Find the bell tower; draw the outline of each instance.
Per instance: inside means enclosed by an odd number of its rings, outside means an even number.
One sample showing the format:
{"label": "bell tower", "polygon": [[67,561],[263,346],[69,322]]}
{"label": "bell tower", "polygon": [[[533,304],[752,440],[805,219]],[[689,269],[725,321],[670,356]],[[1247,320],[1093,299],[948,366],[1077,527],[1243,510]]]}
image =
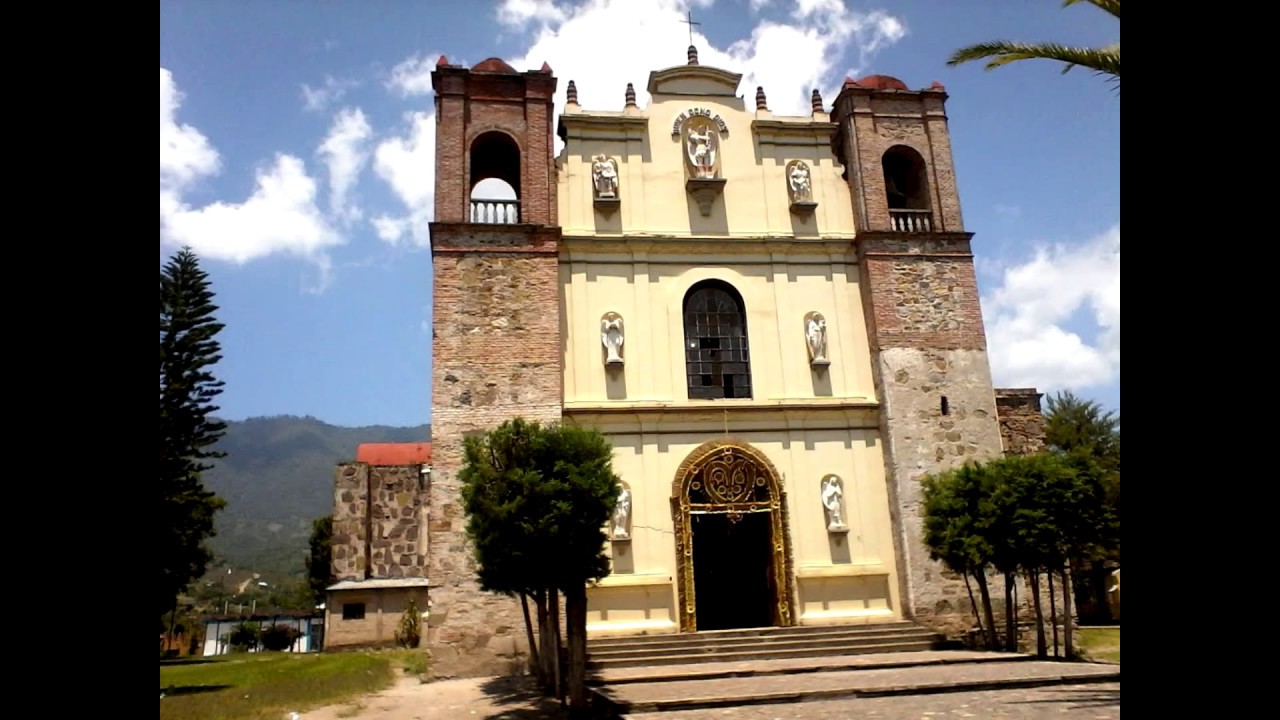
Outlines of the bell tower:
{"label": "bell tower", "polygon": [[930,559],[922,540],[921,477],[974,460],[984,460],[1002,453],[1002,442],[971,248],[972,233],[964,232],[944,106],[947,95],[940,83],[914,92],[896,78],[876,75],[859,80],[846,79],[831,114],[838,128],[832,144],[845,169],[853,200],[860,285],[873,360],[873,373],[880,407],[880,419],[904,613],[941,629],[967,626],[969,620],[959,599],[967,597],[961,580]]}
{"label": "bell tower", "polygon": [[464,438],[518,416],[541,422],[559,421],[562,407],[563,357],[560,321],[555,170],[552,139],[553,96],[557,82],[546,63],[540,70],[520,73],[495,57],[469,68],[452,65],[442,55],[432,76],[436,107],[435,221],[430,224],[433,269],[432,472],[429,494],[429,614],[427,637],[434,674],[457,677],[500,673],[518,652],[527,652],[519,602],[479,590],[466,531],[457,472],[462,468]]}

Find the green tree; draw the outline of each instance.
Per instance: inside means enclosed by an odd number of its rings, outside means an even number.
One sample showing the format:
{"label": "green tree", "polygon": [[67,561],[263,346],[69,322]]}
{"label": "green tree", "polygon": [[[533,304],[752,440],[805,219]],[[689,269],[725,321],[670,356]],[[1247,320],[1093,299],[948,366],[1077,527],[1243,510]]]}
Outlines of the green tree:
{"label": "green tree", "polygon": [[1106,470],[1120,472],[1120,416],[1114,411],[1104,411],[1098,402],[1080,398],[1067,389],[1048,397],[1045,418],[1045,443],[1055,450],[1068,453],[1079,452],[1095,458]]}
{"label": "green tree", "polygon": [[[474,546],[478,579],[483,589],[521,597],[525,613],[527,635],[541,679],[559,694],[558,592],[564,594],[568,640],[568,687],[570,704],[575,713],[586,712],[586,587],[609,574],[604,528],[614,508],[620,488],[619,478],[612,470],[612,451],[603,434],[568,424],[543,425],[516,418],[483,436],[468,438],[465,444],[465,465],[460,474],[463,501],[468,517],[468,534]],[[529,596],[538,604],[539,634],[543,637],[539,654],[527,608]]]}
{"label": "green tree", "polygon": [[1114,517],[1114,532],[1109,535],[1102,551],[1089,560],[1078,560],[1072,576],[1082,619],[1106,624],[1112,621],[1107,595],[1108,563],[1120,563],[1120,543],[1118,530],[1120,489],[1120,416],[1114,411],[1105,411],[1099,403],[1081,398],[1068,391],[1062,391],[1047,398],[1046,425],[1046,443],[1053,452],[1091,458],[1101,472],[1102,489],[1110,517]]}
{"label": "green tree", "polygon": [[[949,569],[963,576],[980,633],[987,647],[995,650],[999,645],[995,625],[987,573],[992,564],[995,553],[988,529],[994,518],[994,479],[985,465],[970,461],[959,467],[933,475],[927,475],[921,480],[924,515],[924,541],[932,559],[941,562]],[[970,578],[977,582],[982,604],[975,603]]]}
{"label": "green tree", "polygon": [[200,474],[211,467],[206,461],[224,456],[212,448],[225,431],[225,425],[211,416],[218,408],[211,402],[222,391],[223,383],[215,378],[210,368],[222,358],[216,335],[225,327],[214,318],[216,307],[207,274],[200,269],[197,257],[189,248],[184,248],[166,263],[160,274],[160,469],[161,503],[159,522],[161,565],[160,612],[173,609],[178,595],[195,579],[201,577],[212,557],[204,542],[215,534],[214,515],[226,503],[204,487]]}
{"label": "green tree", "polygon": [[[1022,60],[1033,59],[1048,59],[1064,64],[1063,74],[1077,66],[1084,67],[1105,78],[1119,91],[1120,73],[1120,44],[1118,40],[1113,44],[1098,48],[1066,46],[1058,43],[1046,42],[1033,43],[1009,41],[996,41],[979,43],[956,50],[946,64],[953,66],[976,60],[987,60],[986,70],[989,70]],[[1118,23],[1120,16],[1120,0],[1064,0],[1063,8],[1083,1],[1093,5],[1112,15]]]}
{"label": "green tree", "polygon": [[[923,478],[924,539],[932,558],[965,577],[967,589],[970,576],[977,580],[984,615],[975,617],[988,648],[1016,649],[1016,576],[1027,573],[1038,623],[1037,652],[1046,655],[1039,579],[1048,577],[1051,621],[1055,629],[1055,655],[1057,647],[1054,576],[1061,578],[1067,656],[1075,655],[1071,640],[1071,592],[1067,581],[1069,564],[1098,558],[1119,536],[1118,518],[1112,511],[1106,496],[1106,470],[1090,456],[1080,453],[1046,452],[1023,456],[1003,456],[981,463],[970,462],[956,469]],[[1006,636],[1002,644],[998,638],[986,574],[991,567],[1004,575]]]}
{"label": "green tree", "polygon": [[313,520],[309,544],[309,554],[306,561],[309,587],[316,605],[325,602],[327,595],[327,588],[335,584],[332,572],[332,516],[329,515]]}

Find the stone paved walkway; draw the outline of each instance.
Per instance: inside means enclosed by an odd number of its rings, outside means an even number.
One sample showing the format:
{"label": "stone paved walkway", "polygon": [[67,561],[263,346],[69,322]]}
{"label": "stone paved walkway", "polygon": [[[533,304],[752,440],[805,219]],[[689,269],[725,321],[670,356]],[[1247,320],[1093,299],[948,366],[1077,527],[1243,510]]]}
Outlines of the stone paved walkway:
{"label": "stone paved walkway", "polygon": [[852,719],[897,720],[954,720],[965,718],[986,720],[1120,720],[1120,683],[1100,683],[1094,684],[939,694],[826,700],[800,703],[691,710],[627,715],[625,720],[848,720]]}

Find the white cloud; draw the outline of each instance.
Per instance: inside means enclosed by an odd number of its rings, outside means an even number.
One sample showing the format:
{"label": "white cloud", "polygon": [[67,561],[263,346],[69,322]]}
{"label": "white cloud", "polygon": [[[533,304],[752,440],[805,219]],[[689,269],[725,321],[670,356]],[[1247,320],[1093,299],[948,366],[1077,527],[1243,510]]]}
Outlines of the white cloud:
{"label": "white cloud", "polygon": [[408,115],[409,126],[405,134],[389,138],[380,143],[375,152],[374,168],[377,174],[388,183],[407,209],[407,216],[400,218],[381,216],[373,221],[380,238],[393,243],[399,241],[407,232],[416,245],[429,246],[429,224],[434,211],[434,192],[435,118],[432,112],[413,112]]}
{"label": "white cloud", "polygon": [[[532,43],[524,57],[511,62],[518,70],[535,69],[548,62],[561,82],[555,103],[562,108],[567,80],[574,79],[583,108],[608,110],[623,108],[625,84],[633,82],[641,105],[649,102],[645,86],[650,71],[685,63],[688,35],[680,30],[688,4],[679,0],[594,0],[576,8],[566,3],[554,6],[564,19],[559,20],[547,9],[541,17],[545,23],[532,32]],[[850,10],[838,0],[801,0],[794,5],[789,21],[760,20],[749,37],[722,49],[712,46],[696,27],[693,35],[701,63],[745,74],[740,92],[753,97],[755,86],[764,86],[771,110],[779,114],[807,115],[810,111],[810,93],[819,87],[828,103],[846,74],[859,74],[876,51],[901,39],[907,31],[900,20],[882,11],[865,12]],[[499,20],[544,4],[509,0],[498,9]],[[608,63],[600,61],[601,38],[607,38]]]}
{"label": "white cloud", "polygon": [[392,68],[390,76],[386,83],[387,88],[394,91],[402,97],[425,96],[432,92],[431,73],[434,69],[439,58],[439,53],[427,55],[415,55],[404,60]]}
{"label": "white cloud", "polygon": [[521,29],[527,26],[530,20],[537,20],[544,24],[555,22],[563,22],[566,16],[563,10],[550,0],[505,0],[498,8],[497,13],[498,21],[515,29]]}
{"label": "white cloud", "polygon": [[331,229],[315,203],[317,190],[315,181],[307,175],[303,161],[293,156],[277,154],[271,166],[256,173],[256,186],[252,195],[242,203],[215,202],[200,208],[178,205],[166,215],[163,204],[161,218],[162,236],[179,245],[190,245],[201,255],[242,264],[280,251],[317,259],[326,248],[342,243],[341,238]]}
{"label": "white cloud", "polygon": [[180,192],[193,182],[205,176],[216,174],[220,169],[220,159],[217,152],[202,133],[192,126],[180,124],[176,121],[176,114],[184,96],[177,88],[170,71],[160,67],[160,182],[163,205],[166,188],[175,193]]}
{"label": "white cloud", "polygon": [[182,196],[198,180],[219,170],[218,153],[197,129],[177,122],[176,115],[182,96],[168,71],[161,67],[160,241],[174,245],[189,245],[203,257],[242,263],[281,252],[307,258],[320,268],[324,282],[332,265],[324,250],[342,242],[316,204],[316,183],[307,173],[302,159],[278,153],[269,167],[258,169],[254,193],[242,203],[215,202],[201,207],[191,207]]}
{"label": "white cloud", "polygon": [[772,0],[750,0],[750,8],[753,12],[757,12],[767,6],[771,4]]}
{"label": "white cloud", "polygon": [[[1003,269],[1000,286],[983,299],[984,320],[988,335],[993,376],[997,386],[1035,387],[1043,391],[1101,386],[1118,381],[1120,366],[1120,229],[1118,225],[1086,243],[1039,248],[1029,261]],[[1074,317],[1078,318],[1082,310],[1092,319],[1095,332],[1074,331],[1064,326]]]}
{"label": "white cloud", "polygon": [[379,238],[388,243],[396,244],[410,228],[409,218],[396,218],[385,214],[371,219]]}
{"label": "white cloud", "polygon": [[301,87],[305,110],[316,112],[325,110],[329,105],[338,101],[351,89],[359,85],[356,81],[339,79],[326,75],[323,87],[313,88],[305,83]]}
{"label": "white cloud", "polygon": [[372,130],[362,110],[358,108],[345,108],[335,116],[331,129],[317,151],[327,165],[329,174],[330,196],[330,213],[346,223],[360,218],[360,208],[350,206],[348,197],[369,157],[367,143],[372,136]]}

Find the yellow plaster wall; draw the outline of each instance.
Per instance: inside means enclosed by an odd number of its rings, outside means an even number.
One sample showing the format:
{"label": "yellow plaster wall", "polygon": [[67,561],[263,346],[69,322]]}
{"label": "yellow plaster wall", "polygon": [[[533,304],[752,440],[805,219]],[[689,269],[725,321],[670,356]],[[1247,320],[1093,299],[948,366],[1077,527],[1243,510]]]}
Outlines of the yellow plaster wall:
{"label": "yellow plaster wall", "polygon": [[[791,412],[771,413],[752,422],[762,430],[733,432],[734,437],[749,443],[766,455],[782,475],[790,517],[800,622],[854,622],[900,618],[888,499],[878,429],[871,427],[848,428],[850,421],[838,411],[810,412],[805,419]],[[632,490],[631,540],[609,543],[614,572],[589,592],[588,628],[594,635],[677,631],[676,545],[671,506],[672,482],[681,462],[701,444],[723,434],[708,426],[705,431],[666,433],[647,429],[663,423],[650,419],[579,414],[572,420],[604,431],[614,446],[614,469]],[[844,481],[848,534],[829,534],[820,495],[821,479],[832,472]]]}
{"label": "yellow plaster wall", "polygon": [[[740,255],[681,259],[673,248],[656,263],[652,249],[641,257],[601,259],[583,242],[581,251],[572,248],[561,268],[566,406],[607,404],[754,405],[817,401],[873,401],[875,394],[870,351],[855,266],[847,256],[821,263],[809,258],[772,261],[765,243],[745,243]],[[709,279],[725,280],[741,294],[747,311],[747,331],[752,380],[752,399],[689,400],[685,372],[683,300],[694,283]],[[830,365],[820,369],[810,367],[803,323],[806,312],[819,310],[827,320]],[[624,326],[623,367],[606,366],[600,330],[601,317],[609,311],[622,315]]]}
{"label": "yellow plaster wall", "polygon": [[[606,119],[585,128],[574,124],[575,116],[589,114],[584,111],[565,114],[569,135],[559,160],[558,188],[559,218],[565,235],[634,235],[746,237],[775,236],[811,237],[852,237],[854,230],[851,193],[829,144],[833,128],[826,113],[794,118],[776,118],[767,111],[744,110],[740,99],[719,96],[701,97],[655,94],[649,107],[611,115],[644,119],[644,125],[609,124]],[[684,137],[672,137],[672,123],[682,112],[694,107],[707,109],[724,119],[728,131],[720,135],[719,176],[726,180],[722,196],[714,202],[710,216],[705,218],[686,189]],[[594,207],[591,168],[592,158],[601,153],[618,162],[620,209],[610,214]],[[812,216],[792,214],[784,169],[790,160],[803,160],[810,166],[813,198],[818,204]],[[786,121],[787,129],[752,128],[755,121]],[[591,114],[605,119],[611,114]]]}
{"label": "yellow plaster wall", "polygon": [[[610,544],[613,573],[589,591],[589,631],[594,635],[677,631],[677,570],[671,506],[672,481],[679,465],[702,442],[729,434],[758,448],[777,466],[788,495],[799,623],[867,622],[900,618],[893,544],[871,360],[852,243],[854,224],[850,191],[829,145],[834,128],[825,112],[792,119],[744,108],[734,75],[709,68],[674,68],[654,73],[650,106],[600,114],[570,105],[562,116],[567,140],[558,162],[559,218],[563,228],[560,269],[564,358],[564,414],[569,421],[601,429],[614,445],[614,467],[633,492],[631,539]],[[685,375],[683,299],[692,285],[707,278],[726,281],[742,295],[747,315],[752,399],[688,400]],[[672,137],[673,121],[689,108],[704,108],[724,119],[728,131],[719,136],[718,176],[727,181],[706,217],[686,189],[684,136]],[[591,159],[599,153],[617,159],[620,203],[615,208],[594,206]],[[786,163],[799,159],[809,164],[816,210],[809,215],[791,211],[785,172]],[[828,533],[819,484],[829,473],[843,479],[849,533]],[[805,313],[817,310],[827,318],[830,366],[819,370],[810,367],[803,325]],[[608,311],[623,316],[623,367],[606,367],[599,323]]]}

